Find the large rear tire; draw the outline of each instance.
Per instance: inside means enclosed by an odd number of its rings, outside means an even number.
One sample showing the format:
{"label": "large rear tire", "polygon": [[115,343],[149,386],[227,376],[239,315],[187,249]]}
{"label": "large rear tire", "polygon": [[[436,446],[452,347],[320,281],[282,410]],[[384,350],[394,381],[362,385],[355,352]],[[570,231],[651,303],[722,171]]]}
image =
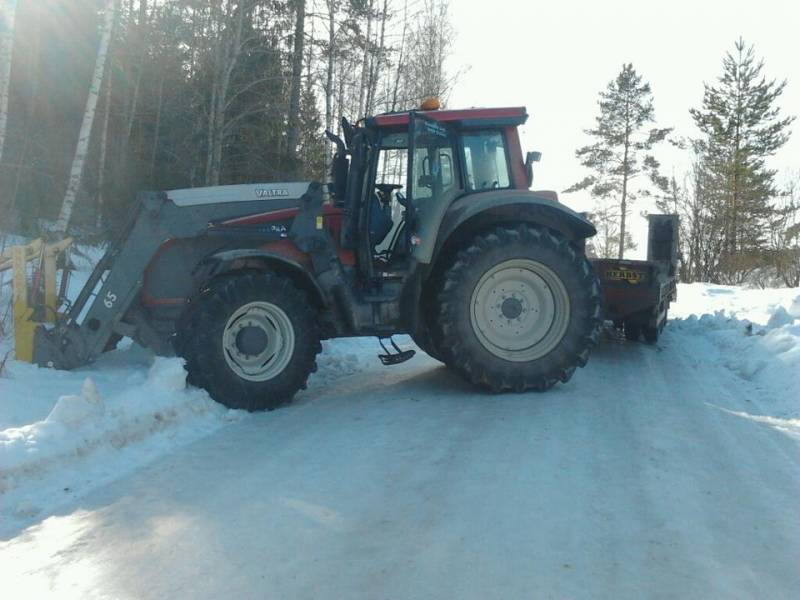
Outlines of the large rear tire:
{"label": "large rear tire", "polygon": [[567,382],[577,368],[585,366],[591,349],[598,342],[601,324],[601,291],[592,267],[584,255],[562,236],[548,229],[523,224],[515,226],[502,226],[474,238],[471,243],[457,254],[451,267],[445,272],[438,298],[438,316],[434,328],[438,348],[442,349],[444,362],[469,381],[497,392],[504,391],[547,390],[558,381]]}
{"label": "large rear tire", "polygon": [[298,390],[304,389],[309,375],[316,370],[316,355],[322,350],[315,314],[306,295],[287,279],[276,274],[255,272],[224,276],[211,282],[192,303],[177,332],[176,351],[185,358],[190,383],[206,389],[215,400],[229,407],[251,411],[270,410],[291,400]]}

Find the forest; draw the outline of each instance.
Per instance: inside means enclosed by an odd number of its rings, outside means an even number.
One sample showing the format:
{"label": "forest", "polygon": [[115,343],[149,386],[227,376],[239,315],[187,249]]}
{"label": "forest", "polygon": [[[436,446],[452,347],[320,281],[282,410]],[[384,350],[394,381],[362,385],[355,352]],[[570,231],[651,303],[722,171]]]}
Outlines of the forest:
{"label": "forest", "polygon": [[[736,285],[800,287],[800,170],[787,176],[770,167],[769,160],[789,141],[794,115],[784,115],[778,102],[788,82],[767,78],[764,63],[750,46],[740,37],[723,57],[721,74],[714,83],[705,82],[701,105],[689,110],[697,132],[694,138],[682,135],[670,127],[657,127],[654,96],[648,81],[628,62],[599,95],[596,126],[584,132],[594,142],[576,150],[576,157],[589,174],[564,192],[587,191],[596,202],[591,218],[599,231],[587,250],[597,256],[622,258],[635,247],[629,228],[635,199],[648,198],[658,211],[680,216],[680,281],[687,282],[701,281]],[[656,153],[657,146],[670,144],[690,154],[692,167],[682,176],[665,177]]]}
{"label": "forest", "polygon": [[[0,216],[3,231],[33,237],[50,230],[97,242],[113,238],[138,190],[300,179],[325,180],[331,153],[323,130],[337,131],[342,115],[354,121],[366,115],[418,106],[428,96],[446,100],[464,67],[453,54],[454,29],[448,0],[8,0],[0,29]],[[734,37],[730,49],[721,49],[721,72],[716,80],[703,82],[702,101],[690,110],[696,132],[678,132],[657,122],[654,95],[644,74],[627,62],[598,97],[596,125],[585,132],[590,143],[576,150],[576,159],[588,174],[565,190],[568,204],[572,193],[589,194],[596,204],[590,216],[599,230],[588,249],[597,256],[622,256],[634,249],[629,223],[645,211],[641,199],[657,210],[681,215],[681,281],[795,287],[800,285],[800,172],[778,174],[769,163],[789,139],[794,116],[783,111],[779,100],[788,81],[770,78],[753,45]],[[656,156],[668,144],[691,156],[691,170],[668,177]]]}
{"label": "forest", "polygon": [[342,115],[353,121],[365,115],[416,106],[429,95],[446,99],[455,77],[444,68],[453,36],[445,0],[84,0],[12,1],[0,30],[0,136],[0,220],[4,230],[35,237],[48,227],[87,239],[106,240],[114,235],[137,191],[262,181],[324,180],[330,153],[322,131],[337,131]]}

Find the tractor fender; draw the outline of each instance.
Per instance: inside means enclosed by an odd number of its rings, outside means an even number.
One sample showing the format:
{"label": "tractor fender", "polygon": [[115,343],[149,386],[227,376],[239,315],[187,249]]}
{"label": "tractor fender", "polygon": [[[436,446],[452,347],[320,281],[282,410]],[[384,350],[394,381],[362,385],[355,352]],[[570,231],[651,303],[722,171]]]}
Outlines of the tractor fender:
{"label": "tractor fender", "polygon": [[[210,276],[215,276],[241,268],[246,268],[254,262],[260,263],[288,276],[297,285],[311,294],[313,303],[323,308],[329,304],[327,296],[316,279],[307,268],[297,261],[277,253],[255,248],[253,249],[238,249],[219,252],[205,258],[198,267],[207,267]],[[236,262],[245,264],[237,267]]]}
{"label": "tractor fender", "polygon": [[541,193],[518,190],[498,190],[462,196],[451,204],[443,218],[439,236],[430,262],[435,259],[444,247],[472,236],[479,231],[501,223],[516,222],[524,222],[544,226],[559,232],[582,248],[585,239],[596,234],[596,229],[586,218],[556,200],[553,192]]}

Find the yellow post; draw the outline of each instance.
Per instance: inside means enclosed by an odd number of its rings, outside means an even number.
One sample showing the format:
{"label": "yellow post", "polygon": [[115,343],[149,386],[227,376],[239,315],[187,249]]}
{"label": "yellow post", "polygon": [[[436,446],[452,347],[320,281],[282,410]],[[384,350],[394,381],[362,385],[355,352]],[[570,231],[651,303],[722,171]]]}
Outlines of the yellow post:
{"label": "yellow post", "polygon": [[33,344],[34,334],[37,324],[31,320],[33,310],[28,303],[27,277],[26,273],[27,253],[27,247],[13,247],[12,252],[13,284],[13,310],[15,334],[15,354],[18,361],[33,362]]}
{"label": "yellow post", "polygon": [[51,247],[47,247],[43,254],[43,259],[42,272],[44,292],[44,303],[45,311],[43,316],[44,322],[55,323],[56,319],[57,300],[56,281],[56,262],[57,254]]}

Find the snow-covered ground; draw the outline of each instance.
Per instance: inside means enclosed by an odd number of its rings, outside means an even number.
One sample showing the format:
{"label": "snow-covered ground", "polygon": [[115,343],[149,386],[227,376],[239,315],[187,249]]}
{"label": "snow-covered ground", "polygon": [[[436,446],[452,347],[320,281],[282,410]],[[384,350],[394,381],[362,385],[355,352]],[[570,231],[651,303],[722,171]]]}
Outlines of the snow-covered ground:
{"label": "snow-covered ground", "polygon": [[468,387],[425,354],[392,369],[378,364],[374,339],[326,342],[318,373],[290,407],[258,415],[224,410],[199,390],[186,388],[180,360],[157,358],[132,345],[108,354],[91,367],[66,374],[10,361],[0,382],[0,591],[5,597],[468,598],[641,598],[800,598],[800,290],[752,290],[697,284],[681,286],[667,329],[656,347],[607,338],[572,381],[545,394],[491,396]]}

